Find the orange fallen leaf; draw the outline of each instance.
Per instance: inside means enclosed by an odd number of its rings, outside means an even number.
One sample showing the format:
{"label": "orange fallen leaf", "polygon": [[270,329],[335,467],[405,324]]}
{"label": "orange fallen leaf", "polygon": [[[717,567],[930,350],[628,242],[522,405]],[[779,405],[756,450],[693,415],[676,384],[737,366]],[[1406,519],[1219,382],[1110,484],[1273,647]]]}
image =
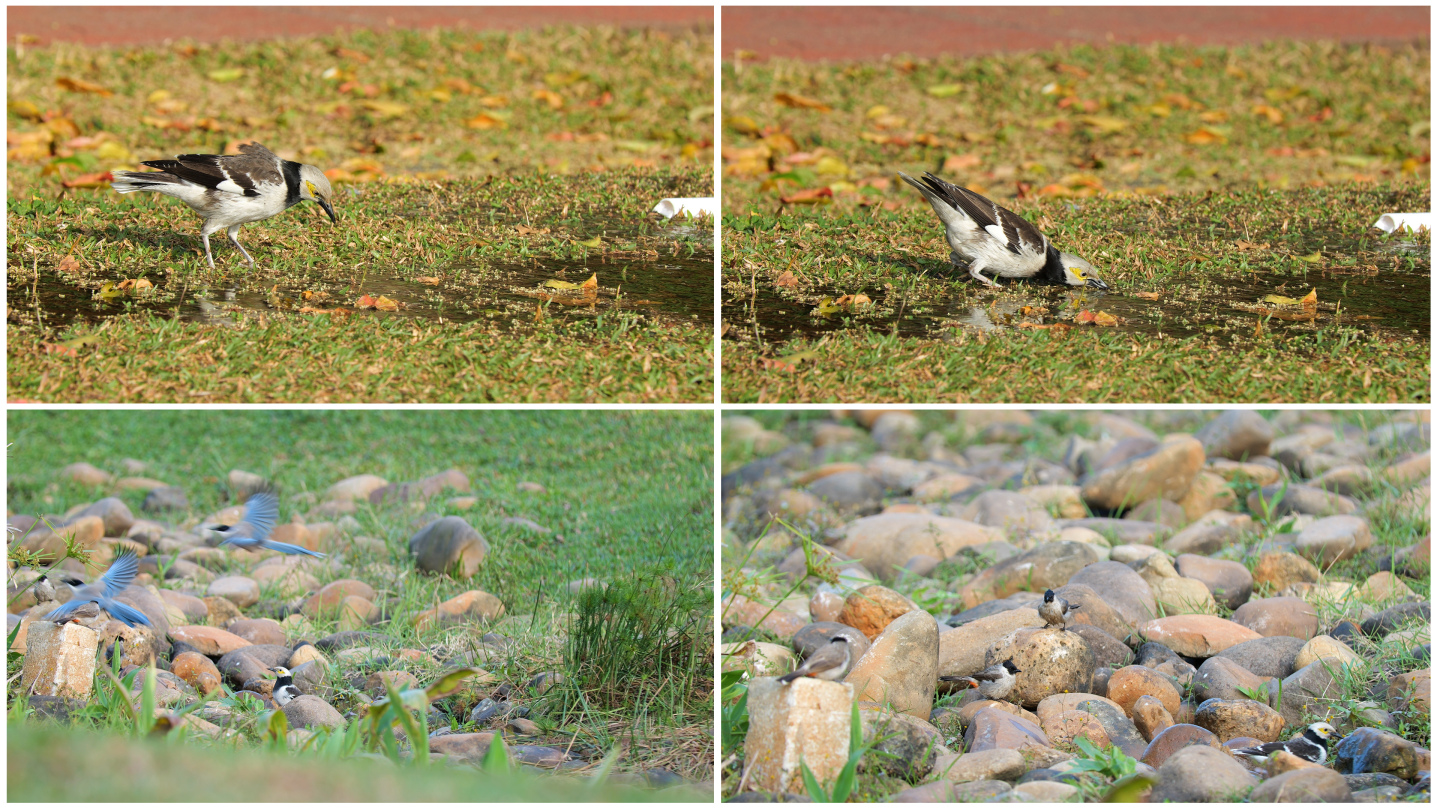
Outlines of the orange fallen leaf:
{"label": "orange fallen leaf", "polygon": [[400,307],[398,302],[383,295],[375,299],[375,309],[382,311],[397,311]]}
{"label": "orange fallen leaf", "polygon": [[1151,292],[1137,292],[1135,297],[1148,300],[1158,300],[1160,297],[1159,293]]}
{"label": "orange fallen leaf", "polygon": [[80,266],[78,261],[71,255],[67,255],[56,266],[56,271],[63,273],[77,271]]}
{"label": "orange fallen leaf", "polygon": [[376,299],[366,294],[360,297],[355,303],[355,306],[359,309],[373,309],[376,305]]}
{"label": "orange fallen leaf", "polygon": [[483,113],[481,113],[465,122],[467,127],[477,129],[503,129],[507,127],[506,122],[499,118]]}
{"label": "orange fallen leaf", "polygon": [[113,92],[100,85],[70,77],[61,76],[56,78],[55,82],[58,87],[71,92],[92,93],[107,97],[112,96]]}
{"label": "orange fallen leaf", "polygon": [[153,288],[154,284],[147,279],[141,278],[137,279],[124,279],[116,285],[116,289],[127,290],[141,291]]}
{"label": "orange fallen leaf", "polygon": [[517,233],[521,236],[535,234],[539,235],[550,234],[550,228],[535,228],[524,225],[517,225]]}
{"label": "orange fallen leaf", "polygon": [[80,175],[62,182],[62,186],[66,188],[101,188],[107,186],[113,179],[111,173],[107,171]]}
{"label": "orange fallen leaf", "polygon": [[781,92],[774,95],[775,101],[785,106],[797,108],[813,109],[823,112],[831,112],[831,107],[817,100],[786,92]]}
{"label": "orange fallen leaf", "polygon": [[563,97],[559,94],[551,90],[545,89],[537,89],[532,94],[532,98],[538,101],[542,101],[548,105],[552,110],[559,110],[563,108],[565,102]]}
{"label": "orange fallen leaf", "polygon": [[776,279],[775,286],[795,290],[798,286],[798,280],[792,271],[786,270]]}
{"label": "orange fallen leaf", "polygon": [[856,308],[872,302],[867,295],[863,294],[845,295],[835,299],[834,305],[838,307],[850,309]]}
{"label": "orange fallen leaf", "polygon": [[421,276],[416,278],[416,282],[428,285],[438,285],[440,281],[439,277],[429,276]]}
{"label": "orange fallen leaf", "polygon": [[45,354],[57,354],[62,356],[75,357],[79,355],[76,349],[56,343],[42,342],[41,345]]}
{"label": "orange fallen leaf", "polygon": [[822,188],[802,190],[792,195],[780,197],[783,204],[814,204],[833,200],[833,191],[827,186]]}

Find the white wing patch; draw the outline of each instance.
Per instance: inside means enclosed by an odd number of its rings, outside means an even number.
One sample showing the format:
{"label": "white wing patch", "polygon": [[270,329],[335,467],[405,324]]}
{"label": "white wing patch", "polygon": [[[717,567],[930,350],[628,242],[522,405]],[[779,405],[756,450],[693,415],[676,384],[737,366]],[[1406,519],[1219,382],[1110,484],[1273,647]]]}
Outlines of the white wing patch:
{"label": "white wing patch", "polygon": [[1007,239],[1002,226],[997,224],[988,226],[984,229],[989,235],[998,241],[1003,244],[1007,244]]}
{"label": "white wing patch", "polygon": [[230,179],[226,179],[216,185],[216,190],[239,194],[244,194],[246,190]]}

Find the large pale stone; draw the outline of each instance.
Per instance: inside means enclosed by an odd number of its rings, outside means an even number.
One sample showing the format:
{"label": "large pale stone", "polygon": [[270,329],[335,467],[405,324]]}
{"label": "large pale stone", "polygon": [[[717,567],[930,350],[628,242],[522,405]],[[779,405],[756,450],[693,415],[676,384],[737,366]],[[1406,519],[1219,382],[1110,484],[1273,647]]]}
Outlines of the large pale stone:
{"label": "large pale stone", "polygon": [[213,657],[223,655],[246,646],[250,646],[251,642],[227,631],[214,627],[191,625],[170,628],[169,635],[172,639],[188,644],[203,654]]}
{"label": "large pale stone", "polygon": [[893,577],[895,571],[913,557],[923,554],[944,560],[966,547],[983,544],[1002,537],[1003,532],[964,520],[920,513],[884,513],[852,521],[843,528],[843,538],[833,545],[835,550],[848,558],[860,560],[865,567],[887,581]]}
{"label": "large pale stone", "polygon": [[922,610],[914,610],[896,619],[874,640],[869,650],[855,663],[845,681],[854,685],[861,699],[891,705],[898,711],[928,720],[932,705],[939,672],[939,631],[934,617]]}
{"label": "large pale stone", "polygon": [[951,676],[968,676],[985,669],[985,652],[993,642],[1013,631],[1025,627],[1043,627],[1045,623],[1035,608],[1020,608],[984,617],[941,633],[939,637],[939,674]]}
{"label": "large pale stone", "polygon": [[72,622],[59,624],[46,621],[37,621],[29,628],[20,687],[22,693],[64,697],[88,701],[92,690],[96,665],[99,637],[93,629]]}
{"label": "large pale stone", "polygon": [[747,700],[749,726],[745,741],[745,765],[754,789],[772,792],[805,794],[801,766],[802,761],[822,784],[832,783],[848,760],[851,706],[855,698],[854,687],[849,683],[800,678],[786,685],[772,678],[757,678],[750,683]]}
{"label": "large pale stone", "polygon": [[1178,502],[1188,520],[1195,521],[1210,511],[1219,510],[1227,510],[1233,507],[1237,501],[1234,491],[1223,477],[1215,473],[1202,470],[1197,475],[1190,488]]}
{"label": "large pale stone", "polygon": [[1144,639],[1160,643],[1182,656],[1208,658],[1229,647],[1244,641],[1261,638],[1260,634],[1244,626],[1217,616],[1201,615],[1182,615],[1158,618],[1142,624],[1137,630]]}
{"label": "large pale stone", "polygon": [[740,625],[767,630],[782,639],[788,640],[809,623],[792,611],[753,600],[739,594],[734,594],[722,603],[722,622],[727,628]]}
{"label": "large pale stone", "polygon": [[370,494],[388,484],[387,480],[378,476],[370,474],[363,474],[344,479],[331,486],[327,491],[323,500],[348,502],[356,500],[368,500]]}
{"label": "large pale stone", "polygon": [[838,622],[858,629],[873,641],[894,621],[904,615],[918,609],[918,605],[906,597],[884,586],[870,585],[852,592],[845,600]]}
{"label": "large pale stone", "polygon": [[1296,550],[1301,556],[1317,560],[1323,569],[1366,550],[1375,542],[1367,520],[1357,516],[1345,514],[1318,519],[1301,530],[1296,540]]}
{"label": "large pale stone", "polygon": [[1205,461],[1205,452],[1200,442],[1190,436],[1175,436],[1167,439],[1154,451],[1106,469],[1098,471],[1082,485],[1082,495],[1087,502],[1100,508],[1114,510],[1156,498],[1178,501],[1189,490]]}

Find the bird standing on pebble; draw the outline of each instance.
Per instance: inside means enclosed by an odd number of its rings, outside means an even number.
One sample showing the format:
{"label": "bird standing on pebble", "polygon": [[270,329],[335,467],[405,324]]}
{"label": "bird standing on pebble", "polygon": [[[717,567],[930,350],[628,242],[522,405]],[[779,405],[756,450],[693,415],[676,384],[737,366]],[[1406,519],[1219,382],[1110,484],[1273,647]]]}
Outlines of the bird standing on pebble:
{"label": "bird standing on pebble", "polygon": [[1047,627],[1058,627],[1064,630],[1068,613],[1075,607],[1062,598],[1056,596],[1053,590],[1047,589],[1044,594],[1044,600],[1038,611],[1041,618],[1045,620]]}
{"label": "bird standing on pebble", "polygon": [[237,240],[241,224],[269,219],[303,200],[315,201],[335,224],[338,220],[331,203],[333,191],[324,173],[318,167],[282,159],[259,143],[240,144],[238,155],[184,154],[170,160],[144,161],[142,165],[162,170],[157,172],[113,172],[112,188],[123,195],[137,191],[153,191],[177,198],[205,217],[201,232],[206,258],[211,268],[215,267],[209,241],[210,234],[223,230],[252,268],[255,261]]}
{"label": "bird standing on pebble", "polygon": [[1312,763],[1323,764],[1328,756],[1328,743],[1336,734],[1336,730],[1329,724],[1322,721],[1309,725],[1301,735],[1286,741],[1280,741],[1234,750],[1234,754],[1247,757],[1258,763],[1263,762],[1272,754],[1279,751],[1285,751]]}
{"label": "bird standing on pebble", "polygon": [[288,669],[282,666],[276,666],[270,670],[278,675],[272,691],[272,697],[279,706],[283,706],[302,694],[293,683],[293,675]]}
{"label": "bird standing on pebble", "polygon": [[831,637],[829,643],[816,650],[798,669],[779,678],[779,683],[788,683],[800,677],[809,677],[829,681],[837,681],[846,674],[851,662],[851,654],[848,638],[842,634]]}
{"label": "bird standing on pebble", "polygon": [[1015,675],[1021,672],[1013,663],[1013,659],[1008,659],[1000,664],[996,664],[973,676],[942,676],[939,680],[949,682],[960,682],[977,689],[982,696],[992,700],[1003,701],[1007,700],[1016,683]]}
{"label": "bird standing on pebble", "polygon": [[138,559],[133,551],[127,550],[118,557],[97,583],[89,585],[75,577],[65,577],[61,579],[73,588],[71,599],[45,616],[45,620],[62,624],[89,612],[88,606],[93,603],[112,617],[132,627],[139,624],[151,627],[151,623],[144,613],[115,599],[118,594],[130,585],[138,573]]}
{"label": "bird standing on pebble", "polygon": [[232,545],[250,550],[267,549],[289,554],[303,554],[318,558],[325,558],[324,554],[296,545],[270,540],[269,535],[278,520],[278,497],[272,491],[259,491],[247,499],[242,521],[232,526],[220,526],[209,530],[222,538],[219,545]]}

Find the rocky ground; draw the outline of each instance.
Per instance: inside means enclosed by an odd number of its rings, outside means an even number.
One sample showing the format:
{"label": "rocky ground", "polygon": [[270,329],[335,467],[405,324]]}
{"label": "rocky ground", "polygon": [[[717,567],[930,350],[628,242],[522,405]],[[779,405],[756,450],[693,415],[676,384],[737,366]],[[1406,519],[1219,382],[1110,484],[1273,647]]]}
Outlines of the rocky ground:
{"label": "rocky ground", "polygon": [[[141,462],[131,462],[131,476],[118,479],[86,463],[69,464],[54,477],[68,488],[77,483],[126,495],[76,504],[60,518],[10,514],[10,702],[22,706],[12,717],[89,728],[145,711],[144,674],[153,661],[155,727],[204,745],[258,745],[282,729],[281,751],[323,750],[402,763],[413,759],[413,744],[399,724],[396,747],[379,744],[365,719],[371,705],[386,700],[388,684],[399,690],[427,688],[459,670],[474,672],[432,692],[425,720],[430,759],[462,768],[481,766],[497,737],[503,735],[512,768],[576,781],[602,775],[607,785],[651,788],[677,802],[709,797],[712,744],[702,735],[681,735],[660,745],[631,729],[621,710],[601,722],[567,712],[567,641],[586,590],[614,587],[593,578],[550,584],[548,595],[513,606],[474,586],[472,578],[490,555],[490,543],[459,513],[479,508],[467,476],[454,468],[417,481],[393,482],[368,474],[347,478],[322,491],[281,498],[281,520],[271,538],[326,553],[325,559],[222,547],[205,529],[238,521],[243,507],[231,505],[198,520],[186,519],[191,484],[146,479]],[[129,627],[95,610],[63,626],[44,619],[72,590],[55,575],[63,572],[91,582],[127,549],[140,556],[140,575],[116,598],[146,614],[152,626]],[[221,482],[237,504],[268,482],[238,469]],[[273,700],[276,665],[289,668],[302,695],[279,707]],[[539,543],[564,543],[554,531],[521,515],[504,518]],[[364,526],[396,525],[401,536],[367,537]],[[67,557],[67,551],[88,554],[91,566]],[[119,669],[127,695],[106,674]],[[541,483],[521,482],[532,494],[546,491]],[[702,655],[711,654],[707,623]]]}
{"label": "rocky ground", "polygon": [[[727,417],[722,428],[724,467],[722,793],[730,801],[826,796],[872,801],[1095,800],[1204,801],[1366,801],[1430,799],[1429,412],[1013,412],[757,412]],[[1320,765],[1284,753],[1257,763],[1232,751],[1294,737],[1319,720],[1337,730]],[[842,681],[775,681],[838,634],[847,638],[853,661]],[[969,676],[1008,659],[1020,672],[1004,700],[988,700],[944,676]],[[1048,626],[1037,611],[1048,588],[1074,606],[1062,626]],[[851,709],[857,699],[862,730],[852,739]]]}

